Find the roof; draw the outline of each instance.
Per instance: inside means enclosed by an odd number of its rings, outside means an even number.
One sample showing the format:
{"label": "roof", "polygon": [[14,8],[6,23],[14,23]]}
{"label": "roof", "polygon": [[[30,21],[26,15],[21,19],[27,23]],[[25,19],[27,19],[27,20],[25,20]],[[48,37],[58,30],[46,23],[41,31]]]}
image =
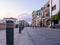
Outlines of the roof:
{"label": "roof", "polygon": [[11,19],[18,20],[15,18],[10,17],[11,18],[3,18],[6,19]]}

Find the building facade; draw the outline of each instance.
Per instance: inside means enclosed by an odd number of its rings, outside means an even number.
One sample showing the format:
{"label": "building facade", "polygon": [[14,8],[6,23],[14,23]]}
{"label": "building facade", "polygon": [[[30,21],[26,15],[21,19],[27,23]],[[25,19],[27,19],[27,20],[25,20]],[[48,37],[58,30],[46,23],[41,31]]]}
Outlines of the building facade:
{"label": "building facade", "polygon": [[[52,16],[58,13],[60,9],[60,0],[48,0],[48,1],[40,10],[36,10],[35,13],[33,11],[32,16],[32,23],[33,21],[32,25],[33,24],[36,26],[40,26],[41,23],[42,25],[42,27],[47,27],[45,26],[49,27],[47,26],[51,24],[51,16]],[[58,21],[59,22],[60,22],[60,20]],[[59,24],[60,24],[60,23],[59,23]]]}
{"label": "building facade", "polygon": [[[50,2],[51,6],[49,7],[52,7],[52,12],[52,16],[56,14],[57,14],[57,13],[60,9],[60,0],[50,0]],[[51,5],[51,3],[52,3],[52,4]],[[51,8],[50,8],[50,9],[51,9]]]}
{"label": "building facade", "polygon": [[49,25],[50,23],[50,1],[48,1],[44,6],[43,8],[42,6],[42,14],[43,12],[42,19],[42,26],[44,27]]}
{"label": "building facade", "polygon": [[33,11],[32,14],[32,26],[36,26],[36,11]]}
{"label": "building facade", "polygon": [[[54,16],[55,15],[59,12],[60,8],[60,0],[50,0],[50,16]],[[60,24],[60,20],[55,20],[54,19],[53,24]]]}
{"label": "building facade", "polygon": [[41,27],[41,21],[42,13],[42,9],[36,11],[36,17],[37,15],[36,20],[36,26]]}
{"label": "building facade", "polygon": [[14,22],[15,24],[17,20],[16,18],[9,17],[11,18],[3,18],[3,19],[6,24],[6,21],[10,20]]}
{"label": "building facade", "polygon": [[2,30],[6,29],[6,25],[3,20],[0,20],[0,30]]}
{"label": "building facade", "polygon": [[42,10],[41,9],[39,10],[33,11],[32,14],[32,23],[35,27],[36,26],[40,27],[40,25],[42,14]]}
{"label": "building facade", "polygon": [[25,27],[29,26],[28,22],[27,22],[24,20],[19,20],[19,24]]}

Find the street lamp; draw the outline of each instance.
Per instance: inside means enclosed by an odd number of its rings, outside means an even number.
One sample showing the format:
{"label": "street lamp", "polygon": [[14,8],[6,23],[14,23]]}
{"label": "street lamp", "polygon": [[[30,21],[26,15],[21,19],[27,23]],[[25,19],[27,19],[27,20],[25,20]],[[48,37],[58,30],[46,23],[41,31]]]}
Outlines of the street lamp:
{"label": "street lamp", "polygon": [[[52,18],[52,0],[50,0],[50,18]],[[51,21],[51,27],[52,25],[52,19]]]}

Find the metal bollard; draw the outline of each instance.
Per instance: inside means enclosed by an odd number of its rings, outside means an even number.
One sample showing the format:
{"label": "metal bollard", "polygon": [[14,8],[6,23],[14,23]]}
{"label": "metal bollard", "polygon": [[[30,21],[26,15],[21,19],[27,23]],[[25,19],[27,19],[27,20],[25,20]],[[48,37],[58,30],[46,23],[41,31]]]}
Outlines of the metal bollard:
{"label": "metal bollard", "polygon": [[23,25],[19,24],[19,33],[21,33],[22,27],[21,26]]}
{"label": "metal bollard", "polygon": [[14,30],[13,23],[15,22],[11,21],[6,21],[6,45],[14,45]]}
{"label": "metal bollard", "polygon": [[23,24],[19,24],[19,33],[22,33],[20,32],[24,29],[24,25]]}

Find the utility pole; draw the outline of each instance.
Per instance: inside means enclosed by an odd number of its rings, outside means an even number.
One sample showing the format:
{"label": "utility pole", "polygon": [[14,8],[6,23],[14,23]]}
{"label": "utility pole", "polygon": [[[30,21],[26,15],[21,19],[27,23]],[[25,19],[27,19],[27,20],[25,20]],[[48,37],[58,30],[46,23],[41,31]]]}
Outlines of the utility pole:
{"label": "utility pole", "polygon": [[[52,18],[52,4],[52,0],[50,0],[50,18]],[[51,27],[52,25],[52,19],[51,20]]]}

